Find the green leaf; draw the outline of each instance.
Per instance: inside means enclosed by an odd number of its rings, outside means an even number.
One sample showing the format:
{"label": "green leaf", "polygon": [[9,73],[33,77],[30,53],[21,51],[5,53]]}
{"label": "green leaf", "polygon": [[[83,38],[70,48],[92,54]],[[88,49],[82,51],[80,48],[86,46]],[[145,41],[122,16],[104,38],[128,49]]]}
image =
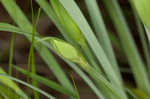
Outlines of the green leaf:
{"label": "green leaf", "polygon": [[[133,72],[136,82],[136,83],[138,87],[139,88],[144,91],[150,94],[150,88],[149,84],[150,86],[149,79],[147,73],[145,69],[145,66],[140,56],[135,43],[132,36],[130,31],[127,25],[127,22],[125,20],[122,12],[119,5],[118,4],[117,0],[103,0],[104,3],[107,8],[108,11],[110,16],[111,16],[113,23],[118,33],[119,38],[121,42],[121,44],[127,57],[129,63]],[[111,6],[110,4],[111,2]],[[117,16],[119,17],[116,17]]]}
{"label": "green leaf", "polygon": [[[148,66],[148,70],[146,71],[150,72],[150,60],[149,62],[150,59],[149,46],[147,42],[147,38],[146,38],[144,29],[142,24],[138,15],[135,7],[131,1],[131,4],[134,14],[136,22],[138,29],[137,29],[139,33],[140,38],[142,45],[144,53],[144,54],[146,61],[146,65]],[[148,31],[145,32],[148,34],[147,37],[149,35]],[[146,30],[146,25],[145,28]],[[149,40],[149,37],[148,38]]]}
{"label": "green leaf", "polygon": [[55,51],[62,57],[66,59],[76,63],[80,65],[87,73],[89,73],[90,76],[95,80],[105,93],[107,93],[107,95],[106,96],[111,94],[112,95],[115,97],[121,97],[120,94],[122,95],[124,94],[120,91],[121,92],[114,91],[118,89],[116,88],[105,79],[103,75],[102,75],[94,68],[89,65],[85,59],[80,53],[80,52],[71,45],[68,43],[62,40],[55,38],[50,38],[48,39],[53,46]]}
{"label": "green leaf", "polygon": [[[29,74],[29,76],[33,79],[51,88],[61,93],[65,94],[69,96],[75,96],[75,94],[69,90],[65,88],[51,80],[45,78],[36,74],[30,73]],[[15,69],[20,72],[26,75],[28,74],[28,72],[26,70],[19,68],[21,67],[15,66],[14,67]]]}
{"label": "green leaf", "polygon": [[150,97],[150,96],[147,95],[147,94],[140,90],[139,89],[131,88],[131,91],[135,94],[138,99],[149,99]]}
{"label": "green leaf", "polygon": [[68,63],[71,68],[84,80],[89,86],[98,97],[98,98],[103,99],[105,99],[104,95],[102,93],[93,82],[93,80],[92,80],[87,76],[89,75],[87,75],[75,64],[67,60],[63,60],[67,63]]}
{"label": "green leaf", "polygon": [[[7,86],[13,90],[14,90],[14,92],[21,96],[23,99],[28,99],[28,98],[22,90],[11,80],[5,77],[1,76],[0,77],[0,83],[5,85],[6,86]],[[2,70],[4,69],[0,68],[0,74],[7,74]],[[3,89],[2,85],[1,88]],[[5,89],[5,88],[4,87],[4,89]]]}
{"label": "green leaf", "polygon": [[81,46],[85,46],[86,42],[85,44],[85,40],[84,37],[79,28],[76,24],[72,19],[70,15],[69,15],[65,9],[59,1],[60,0],[51,0],[51,3],[55,12],[57,16],[59,21],[60,21],[60,25],[61,23],[67,32],[66,33],[70,38],[71,36],[72,40],[79,44]]}
{"label": "green leaf", "polygon": [[[70,67],[78,73],[89,86],[90,88],[91,86],[91,88],[99,98],[106,99],[101,97],[103,97],[103,96],[95,85],[90,79],[77,65],[72,63],[72,62],[65,60],[63,60],[67,63],[68,63]],[[28,33],[24,32],[19,28],[9,24],[5,23],[0,23],[0,30],[3,31],[9,31],[11,34],[11,32],[15,32],[21,34],[22,35],[26,35],[31,37],[31,33]],[[51,49],[52,51],[51,46],[50,44],[49,46],[50,43],[43,42],[45,41],[43,40],[47,40],[52,37],[46,37],[42,39],[36,36],[37,41],[34,43],[40,42],[44,45]],[[40,81],[42,81],[41,79]],[[21,31],[23,32],[20,32]]]}
{"label": "green leaf", "polygon": [[[37,50],[40,54],[41,56],[48,66],[52,71],[55,75],[59,82],[65,87],[73,91],[74,90],[72,85],[67,77],[59,65],[56,61],[53,56],[50,52],[46,47],[41,45],[42,44],[39,44],[35,46]],[[8,12],[11,17],[19,27],[23,30],[27,32],[32,33],[32,26],[25,15],[24,14],[21,10],[17,5],[14,0],[1,0],[0,2],[1,2]],[[26,37],[31,41],[31,38],[27,36]]]}
{"label": "green leaf", "polygon": [[[59,28],[59,26],[60,24],[62,26],[63,30],[64,30],[67,32],[60,32],[62,33],[65,38],[67,38],[64,36],[68,36],[66,37],[72,39],[71,40],[71,42],[69,42],[77,48],[77,49],[82,50],[83,50],[83,53],[86,58],[87,56],[87,59],[89,62],[90,63],[97,69],[100,71],[98,72],[101,72],[100,68],[98,64],[95,60],[96,60],[94,56],[94,54],[93,56],[86,42],[85,41],[85,37],[84,39],[83,33],[82,33],[77,25],[73,20],[66,10],[59,1],[60,0],[51,0],[51,3],[56,14],[56,18],[57,17],[56,20],[55,20],[53,20],[54,22],[59,29],[61,31],[62,29]],[[56,21],[60,21],[59,22],[59,25],[56,22],[54,21],[58,20]],[[44,10],[44,7],[43,8]]]}
{"label": "green leaf", "polygon": [[[30,88],[32,88],[32,89],[37,91],[45,96],[50,99],[54,99],[56,98],[52,96],[44,91],[42,91],[42,90],[31,85],[27,83],[16,78],[5,74],[0,74],[0,76],[6,78],[17,82],[26,86]],[[25,99],[26,99],[26,98],[25,97]]]}
{"label": "green leaf", "polygon": [[[15,99],[20,99],[21,98],[21,99],[26,99],[26,98],[23,98],[16,93],[12,88],[10,88],[10,87],[2,83],[0,83],[0,94],[4,95],[5,97],[7,97],[8,99],[13,99],[14,97]],[[4,98],[1,98],[4,99]],[[27,99],[28,99],[28,98]]]}
{"label": "green leaf", "polygon": [[118,76],[107,57],[105,52],[104,51],[102,47],[99,43],[95,35],[94,34],[93,30],[92,30],[87,21],[80,10],[76,3],[75,4],[74,0],[59,0],[62,4],[69,14],[79,27],[85,37],[87,41],[94,53],[104,70],[107,76],[111,82],[111,83],[120,87],[120,92],[121,90],[123,94],[124,93],[125,98],[126,97],[124,92],[123,91],[123,87]]}
{"label": "green leaf", "polygon": [[149,12],[150,6],[149,7],[150,3],[150,0],[132,0],[132,1],[134,4],[140,17],[143,22],[143,24],[145,24],[150,30],[150,10]]}
{"label": "green leaf", "polygon": [[87,6],[90,17],[94,28],[96,32],[96,34],[100,43],[104,50],[106,54],[114,69],[120,78],[121,80],[121,75],[118,67],[118,63],[117,63],[115,55],[113,50],[112,47],[109,37],[107,33],[108,33],[103,19],[98,5],[96,0],[85,0],[85,2]]}

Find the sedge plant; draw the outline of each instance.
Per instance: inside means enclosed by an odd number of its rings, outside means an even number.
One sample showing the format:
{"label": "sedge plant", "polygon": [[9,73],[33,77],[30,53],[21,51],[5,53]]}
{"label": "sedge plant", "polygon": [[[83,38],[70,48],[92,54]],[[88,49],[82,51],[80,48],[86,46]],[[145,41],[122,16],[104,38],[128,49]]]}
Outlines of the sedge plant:
{"label": "sedge plant", "polygon": [[[102,0],[105,8],[108,13],[117,32],[118,37],[117,39],[113,36],[109,36],[109,31],[105,24],[105,21],[100,10],[97,1],[99,0],[84,0],[87,7],[88,13],[90,17],[89,23],[80,9],[77,4],[74,0],[36,0],[37,4],[39,5],[41,10],[43,10],[57,27],[64,38],[63,40],[57,37],[46,37],[39,35],[36,31],[36,26],[40,17],[38,13],[38,15],[36,23],[32,25],[27,18],[20,8],[16,3],[15,0],[1,0],[0,2],[5,8],[17,26],[12,25],[7,23],[0,23],[0,31],[7,31],[12,33],[11,48],[9,67],[9,73],[11,75],[13,67],[18,71],[22,73],[28,77],[32,78],[33,85],[31,85],[15,78],[10,75],[5,74],[0,75],[0,88],[5,91],[0,91],[0,97],[8,97],[5,99],[11,99],[11,97],[5,89],[5,87],[9,87],[14,90],[17,98],[22,95],[21,99],[29,99],[30,96],[25,95],[23,91],[13,82],[11,81],[13,80],[35,90],[34,93],[34,99],[40,99],[39,93],[43,94],[49,98],[56,99],[51,94],[43,91],[38,88],[37,83],[41,83],[49,87],[58,92],[68,96],[72,99],[79,99],[81,95],[77,91],[76,85],[69,80],[69,77],[64,71],[60,64],[58,64],[51,51],[57,55],[72,68],[72,70],[78,74],[91,89],[99,99],[130,99],[131,97],[137,99],[150,99],[150,87],[149,70],[145,69],[150,69],[149,58],[149,42],[145,41],[147,37],[150,42],[150,18],[149,7],[150,3],[149,0],[130,0],[130,3],[133,9],[133,10],[143,46],[146,62],[142,59],[136,45],[133,37],[130,30],[119,4],[118,4],[117,0]],[[17,66],[12,64],[13,52],[13,45],[14,39],[16,34],[25,36],[31,42],[31,46],[29,56],[28,67],[31,63],[32,71],[33,72],[29,72],[29,70],[25,70]],[[112,42],[117,42],[117,46],[126,57],[125,57],[130,67],[129,69],[135,80],[136,85],[134,89],[134,87],[129,87],[123,79],[121,73],[121,67],[118,63],[112,46]],[[34,61],[34,48],[35,48],[49,68],[53,73],[57,79],[58,83],[46,78],[36,74],[36,69]],[[8,80],[13,84],[8,84],[4,79]],[[145,37],[145,33],[144,28],[147,34]],[[10,93],[13,94],[11,90],[10,89]],[[34,19],[32,18],[32,24]]]}

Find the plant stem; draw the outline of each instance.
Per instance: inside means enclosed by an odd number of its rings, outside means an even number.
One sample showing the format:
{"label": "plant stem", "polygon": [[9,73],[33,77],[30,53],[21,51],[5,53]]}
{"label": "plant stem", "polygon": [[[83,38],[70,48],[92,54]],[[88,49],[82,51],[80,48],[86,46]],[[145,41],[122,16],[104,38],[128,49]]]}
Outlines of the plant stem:
{"label": "plant stem", "polygon": [[9,75],[12,75],[12,68],[13,64],[12,66],[13,62],[13,58],[14,48],[14,43],[16,34],[14,33],[12,33],[11,40],[10,41],[10,45],[9,58],[9,73],[8,71]]}

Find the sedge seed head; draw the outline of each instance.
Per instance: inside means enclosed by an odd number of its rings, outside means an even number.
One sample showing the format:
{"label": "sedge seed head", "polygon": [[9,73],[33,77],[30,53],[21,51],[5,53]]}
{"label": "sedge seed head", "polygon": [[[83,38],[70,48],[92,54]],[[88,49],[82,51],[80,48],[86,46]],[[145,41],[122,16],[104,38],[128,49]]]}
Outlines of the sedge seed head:
{"label": "sedge seed head", "polygon": [[71,60],[69,61],[76,62],[77,63],[80,59],[82,56],[83,55],[79,54],[79,51],[70,44],[62,40],[56,38],[52,38],[51,37],[50,42],[52,45],[54,49],[58,54],[66,59]]}

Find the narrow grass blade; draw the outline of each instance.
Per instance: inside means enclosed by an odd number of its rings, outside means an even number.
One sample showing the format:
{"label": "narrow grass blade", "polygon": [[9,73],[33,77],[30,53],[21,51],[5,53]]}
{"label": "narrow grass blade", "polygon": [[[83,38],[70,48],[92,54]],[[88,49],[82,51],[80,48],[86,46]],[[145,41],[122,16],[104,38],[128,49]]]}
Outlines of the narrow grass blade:
{"label": "narrow grass blade", "polygon": [[[83,74],[85,73],[81,71],[79,67],[78,69],[78,66],[67,60],[66,60],[58,55],[59,57],[63,59],[66,63],[68,63],[70,67],[78,73],[83,79],[91,88],[96,94],[99,98],[104,99],[105,99],[103,95],[101,93],[95,86],[92,81],[88,78],[86,74]],[[53,38],[51,37],[46,37],[42,39],[39,39],[37,42],[37,43],[40,42],[49,48],[55,53],[57,54],[53,49],[51,45],[43,41],[45,40],[45,41]]]}
{"label": "narrow grass blade", "polygon": [[[36,68],[35,60],[34,56],[35,58],[34,53],[34,43],[35,39],[36,27],[38,23],[40,17],[41,9],[40,7],[38,10],[38,12],[37,17],[35,23],[34,22],[34,11],[33,7],[32,0],[31,0],[30,4],[31,3],[32,18],[32,25],[33,23],[32,31],[32,35],[31,46],[30,46],[28,59],[27,70],[29,73],[30,69],[30,64],[31,66],[32,73],[36,74]],[[34,99],[39,99],[40,98],[38,92],[34,91]],[[33,86],[38,87],[38,82],[37,84],[36,80],[33,79],[32,82]],[[27,79],[29,83],[29,79],[27,75]]]}
{"label": "narrow grass blade", "polygon": [[[116,99],[127,99],[126,95],[121,91],[119,87],[116,87],[107,81],[108,80],[101,75],[94,69],[90,67],[86,68],[85,69],[93,79],[97,82],[100,89],[103,93],[107,99],[111,99],[109,98]],[[85,65],[87,64],[83,65],[83,66],[87,66]]]}
{"label": "narrow grass blade", "polygon": [[80,95],[76,84],[74,79],[72,75],[71,74],[72,81],[77,94],[77,99],[80,99]]}
{"label": "narrow grass blade", "polygon": [[27,83],[15,78],[16,77],[12,77],[5,74],[0,74],[1,77],[5,77],[6,78],[17,82],[24,85],[37,91],[43,95],[49,98],[50,99],[54,99],[56,98],[47,93],[38,88],[35,87]]}
{"label": "narrow grass blade", "polygon": [[[41,44],[37,45],[36,44],[36,48],[38,52],[39,52],[41,56],[48,66],[53,72],[61,84],[65,87],[73,91],[74,90],[73,87],[63,71],[60,67],[56,61],[53,56],[46,47],[41,45]],[[30,33],[32,32],[32,27],[31,25],[25,16],[20,9],[16,4],[14,0],[1,0],[0,2],[1,2],[8,12],[12,18],[20,28],[27,32],[31,32]],[[26,37],[30,40],[28,36],[26,36]]]}
{"label": "narrow grass blade", "polygon": [[[71,68],[80,75],[85,82],[90,86],[88,87],[92,87],[91,88],[99,98],[104,99],[106,99],[101,97],[104,97],[95,85],[83,71],[75,64],[69,61],[63,59],[64,61],[68,63]],[[32,34],[31,33],[23,32],[23,30],[21,30],[21,29],[9,24],[5,23],[0,23],[0,30],[3,31],[15,32],[20,34],[21,35],[27,35],[28,37],[32,37]],[[43,41],[41,41],[41,39],[36,36],[36,39],[41,42],[45,47],[46,45],[49,49],[53,50],[52,49],[51,45],[48,45],[50,44]],[[47,39],[49,39],[48,37]]]}
{"label": "narrow grass blade", "polygon": [[136,12],[135,8],[133,7],[135,6],[132,6],[135,18],[137,25],[140,37],[143,49],[145,58],[146,60],[146,64],[148,67],[148,71],[150,74],[150,60],[149,62],[150,59],[149,46],[147,43],[145,35],[145,32],[141,22],[140,23],[140,19]]}
{"label": "narrow grass blade", "polygon": [[[84,79],[87,84],[89,84],[89,85],[94,91],[97,95],[97,96],[103,98],[101,99],[106,99],[102,97],[104,97],[100,92],[95,86],[92,82],[80,69],[74,64],[66,60],[65,60],[69,65],[70,66],[78,73],[79,73],[80,76]],[[44,45],[50,48],[51,49],[50,45]],[[43,42],[42,40],[41,42]],[[45,44],[44,42],[43,44]]]}
{"label": "narrow grass blade", "polygon": [[73,41],[82,47],[84,47],[86,44],[85,39],[82,33],[77,25],[72,19],[71,17],[67,12],[63,6],[59,1],[60,0],[52,0],[50,1],[54,11],[56,13],[57,19],[63,27],[67,32],[65,34],[73,40],[71,41]]}
{"label": "narrow grass blade", "polygon": [[106,27],[101,14],[100,10],[96,1],[97,0],[85,0],[85,2],[87,6],[90,17],[95,30],[99,41],[105,52],[109,60],[114,68],[114,69],[119,77],[120,74],[120,78],[121,80],[121,75],[118,67],[118,63],[117,63],[115,55],[113,50],[112,47],[109,37],[107,33],[108,33],[106,29]]}
{"label": "narrow grass blade", "polygon": [[[134,74],[135,79],[138,87],[142,90],[147,93],[150,93],[150,89],[148,76],[145,69],[144,64],[138,52],[135,44],[132,37],[126,22],[125,21],[125,20],[120,9],[119,5],[118,5],[116,0],[103,0],[104,3],[107,8],[110,15],[116,28],[123,47],[126,55],[131,67]],[[119,17],[116,17],[117,16]]]}
{"label": "narrow grass blade", "polygon": [[[69,96],[73,96],[77,95],[72,92],[73,91],[68,90],[65,88],[56,83],[51,80],[45,78],[36,74],[30,73],[29,72],[29,76],[33,79],[51,88],[61,93],[65,94]],[[20,72],[26,75],[27,75],[27,71],[17,66],[14,66],[15,69]]]}
{"label": "narrow grass blade", "polygon": [[131,0],[130,2],[134,5],[138,14],[144,25],[146,25],[150,30],[150,11],[149,13],[150,5],[149,7],[150,1],[148,0]]}
{"label": "narrow grass blade", "polygon": [[[65,39],[73,45],[80,49],[81,49],[81,47],[84,49],[83,50],[83,54],[85,52],[86,55],[84,56],[88,56],[87,57],[90,63],[94,66],[101,72],[101,71],[98,64],[95,62],[95,57],[93,57],[88,47],[87,46],[85,47],[82,46],[80,47],[76,42],[74,42],[74,39],[73,41],[69,35],[65,35],[68,34],[69,34],[73,31],[70,29],[70,32],[65,29],[65,26],[60,23],[58,18],[56,14],[55,14],[53,10],[46,0],[37,0],[37,2],[45,12],[50,18],[60,31],[62,35],[63,35]],[[62,16],[64,17],[63,14]],[[62,19],[61,17],[60,19]],[[74,33],[76,33],[75,31]]]}
{"label": "narrow grass blade", "polygon": [[[20,96],[15,92],[13,92],[15,91],[6,85],[2,83],[0,83],[0,94],[2,94],[8,98],[9,99],[14,99],[12,98],[18,99],[23,98],[21,99],[26,99]],[[3,97],[2,99],[4,99]]]}
{"label": "narrow grass blade", "polygon": [[99,91],[99,90],[95,85],[83,71],[75,64],[71,62],[64,59],[67,64],[69,64],[70,67],[79,75],[80,75],[80,76],[89,86],[94,92],[98,97],[98,98],[103,99],[105,99],[104,95],[100,92],[102,91]]}
{"label": "narrow grass blade", "polygon": [[[24,92],[18,87],[16,83],[15,83],[11,80],[2,76],[0,76],[0,83],[4,85],[8,88],[12,90],[17,94],[23,98],[24,99],[28,99],[28,98]],[[1,68],[0,69],[0,74],[2,74],[6,75],[5,71]],[[5,90],[5,87],[1,86],[2,89],[1,90],[4,88]],[[8,89],[7,91],[6,89],[6,95],[7,93]],[[18,97],[17,95],[16,97]],[[14,95],[15,97],[15,94]]]}
{"label": "narrow grass blade", "polygon": [[[150,45],[150,29],[147,28],[147,26],[144,26],[146,33],[149,43]],[[148,65],[148,72],[150,75],[150,65]],[[147,54],[148,54],[148,53],[147,52]],[[147,61],[148,61],[148,60],[147,59]]]}
{"label": "narrow grass blade", "polygon": [[122,51],[122,47],[117,36],[115,35],[114,34],[112,31],[109,31],[109,36],[113,45],[120,51]]}
{"label": "narrow grass blade", "polygon": [[45,0],[36,0],[36,1],[39,5],[44,11],[53,22],[57,27],[60,31],[60,32],[69,43],[70,41],[70,43],[75,45],[70,38],[70,36],[69,38],[66,34],[67,31],[63,28],[63,24],[62,26],[59,21],[58,22],[57,17],[52,8],[50,5],[50,3],[49,3]]}
{"label": "narrow grass blade", "polygon": [[[120,97],[121,99],[120,94],[122,97],[122,99],[126,99],[126,97],[124,93],[122,93],[124,92],[120,90],[120,87],[115,88],[113,84],[109,83],[105,77],[104,79],[104,76],[99,73],[98,70],[88,64],[88,63],[82,55],[81,52],[74,47],[70,44],[64,41],[57,38],[50,38],[49,40],[52,45],[54,49],[57,53],[57,54],[63,58],[64,58],[80,65],[83,69],[85,71],[96,81],[98,85],[104,93],[106,97],[111,97],[109,96],[110,94],[115,98],[116,96],[116,98]],[[116,90],[119,90],[119,92],[114,91]],[[103,85],[107,84],[106,85],[106,86]],[[69,51],[69,55],[68,53]],[[105,81],[102,81],[103,80]]]}
{"label": "narrow grass blade", "polygon": [[14,45],[16,34],[17,33],[12,33],[10,42],[10,46],[9,57],[9,75],[13,74],[12,73],[12,70],[13,58],[14,49]]}
{"label": "narrow grass blade", "polygon": [[[0,21],[0,31],[2,31],[13,32],[21,35],[25,35],[32,36],[32,33],[30,32],[25,31],[22,29],[13,25],[6,23],[1,23]],[[36,34],[36,36],[37,36],[37,35]]]}
{"label": "narrow grass blade", "polygon": [[75,0],[60,0],[60,1],[65,8],[76,23],[77,24],[84,35],[86,39],[94,53],[101,64],[104,70],[107,75],[107,76],[109,79],[113,84],[118,84],[116,85],[122,86],[120,82],[119,78],[114,70],[114,69],[111,65],[111,64],[106,55],[104,51],[98,41],[90,27],[82,13],[74,1]]}
{"label": "narrow grass blade", "polygon": [[149,36],[150,30],[146,27],[148,26],[144,26],[146,33],[149,41],[150,43],[150,34]]}

